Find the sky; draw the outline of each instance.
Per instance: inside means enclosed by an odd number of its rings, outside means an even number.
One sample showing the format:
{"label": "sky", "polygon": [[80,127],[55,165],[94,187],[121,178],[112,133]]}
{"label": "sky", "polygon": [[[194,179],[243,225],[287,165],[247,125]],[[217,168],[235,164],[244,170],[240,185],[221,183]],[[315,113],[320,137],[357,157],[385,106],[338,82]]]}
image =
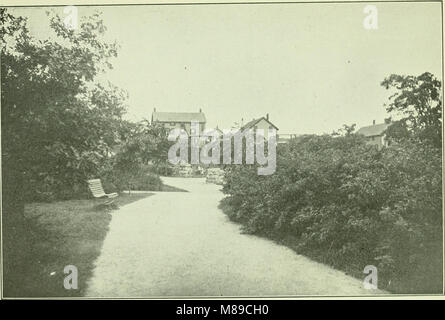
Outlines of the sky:
{"label": "sky", "polygon": [[[113,69],[101,76],[129,93],[127,118],[133,120],[150,119],[154,107],[159,111],[197,112],[201,108],[207,119],[207,127],[230,128],[234,122],[247,121],[269,114],[270,119],[279,129],[279,133],[310,134],[330,133],[346,124],[356,124],[358,128],[383,121],[388,116],[385,109],[389,94],[379,83],[390,74],[419,75],[427,70],[442,81],[441,40],[441,2],[435,3],[374,3],[377,9],[378,29],[365,29],[363,25],[365,3],[309,4],[206,5],[168,6],[134,6],[78,7],[79,16],[91,14],[95,10],[102,12],[102,18],[107,28],[106,40],[116,40],[120,47],[117,58],[112,59]],[[48,37],[49,29],[46,8],[15,8],[12,13],[27,16],[31,33],[38,37]],[[63,7],[53,9],[64,17]]]}

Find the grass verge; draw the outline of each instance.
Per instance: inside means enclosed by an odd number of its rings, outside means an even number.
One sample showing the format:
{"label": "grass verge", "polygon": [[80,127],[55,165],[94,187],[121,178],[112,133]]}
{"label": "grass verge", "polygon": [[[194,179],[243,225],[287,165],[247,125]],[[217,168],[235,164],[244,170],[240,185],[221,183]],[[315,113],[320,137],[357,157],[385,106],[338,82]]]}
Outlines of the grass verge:
{"label": "grass verge", "polygon": [[[28,261],[21,261],[21,270],[11,270],[5,275],[4,297],[63,297],[84,296],[86,284],[92,273],[95,259],[99,256],[111,217],[110,213],[112,209],[100,206],[93,200],[71,200],[50,203],[33,203],[25,205],[26,228],[26,234],[14,240],[14,249],[26,250],[28,252],[17,252],[16,256],[26,256]],[[66,276],[63,271],[66,265],[75,265],[78,270],[78,289],[66,290],[63,285],[63,281]],[[114,203],[119,207],[152,195],[153,194],[121,194]]]}

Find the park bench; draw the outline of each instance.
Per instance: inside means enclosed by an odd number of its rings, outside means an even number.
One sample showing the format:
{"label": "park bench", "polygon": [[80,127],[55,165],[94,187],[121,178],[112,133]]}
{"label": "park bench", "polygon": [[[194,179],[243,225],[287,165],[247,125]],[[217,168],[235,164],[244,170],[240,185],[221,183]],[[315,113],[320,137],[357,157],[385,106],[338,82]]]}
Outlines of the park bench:
{"label": "park bench", "polygon": [[115,199],[118,195],[119,194],[115,193],[106,194],[102,186],[101,180],[99,179],[92,179],[87,181],[88,183],[89,188],[94,198],[99,199],[106,199],[106,201],[101,204],[107,206],[112,204],[114,204],[113,203]]}

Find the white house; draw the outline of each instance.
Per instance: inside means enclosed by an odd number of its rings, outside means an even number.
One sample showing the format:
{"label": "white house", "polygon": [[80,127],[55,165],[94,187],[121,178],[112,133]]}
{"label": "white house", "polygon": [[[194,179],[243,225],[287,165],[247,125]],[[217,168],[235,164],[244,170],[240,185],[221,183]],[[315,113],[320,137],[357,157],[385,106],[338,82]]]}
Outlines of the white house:
{"label": "white house", "polygon": [[385,120],[385,122],[384,123],[376,124],[374,119],[373,124],[373,125],[360,128],[357,132],[357,134],[360,134],[365,136],[367,140],[369,145],[375,145],[380,149],[389,145],[386,136],[385,132],[387,128],[392,124],[389,120]]}
{"label": "white house", "polygon": [[165,128],[169,130],[177,128],[184,129],[188,135],[191,135],[191,122],[199,122],[199,127],[200,133],[205,130],[206,120],[205,115],[200,108],[198,112],[158,112],[155,107],[152,116],[152,123],[158,123],[162,124]]}
{"label": "white house", "polygon": [[269,114],[266,114],[266,116],[255,119],[252,120],[241,127],[241,131],[243,131],[249,129],[255,129],[253,130],[261,129],[263,130],[265,139],[267,140],[268,138],[268,130],[271,129],[279,130],[269,119]]}

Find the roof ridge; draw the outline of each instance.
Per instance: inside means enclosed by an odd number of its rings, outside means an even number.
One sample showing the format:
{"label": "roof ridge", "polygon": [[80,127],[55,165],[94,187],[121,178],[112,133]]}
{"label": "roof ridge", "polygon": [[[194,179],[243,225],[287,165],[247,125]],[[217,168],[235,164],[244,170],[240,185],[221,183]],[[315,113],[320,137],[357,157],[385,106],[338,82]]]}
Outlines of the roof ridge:
{"label": "roof ridge", "polygon": [[160,111],[153,111],[152,116],[152,117],[154,121],[168,122],[187,122],[191,121],[206,122],[206,118],[204,113],[202,112],[180,112]]}
{"label": "roof ridge", "polygon": [[392,123],[387,123],[383,122],[385,123],[375,124],[371,125],[362,127],[355,133],[360,134],[362,134],[366,136],[373,136],[382,135],[382,134],[391,124]]}

